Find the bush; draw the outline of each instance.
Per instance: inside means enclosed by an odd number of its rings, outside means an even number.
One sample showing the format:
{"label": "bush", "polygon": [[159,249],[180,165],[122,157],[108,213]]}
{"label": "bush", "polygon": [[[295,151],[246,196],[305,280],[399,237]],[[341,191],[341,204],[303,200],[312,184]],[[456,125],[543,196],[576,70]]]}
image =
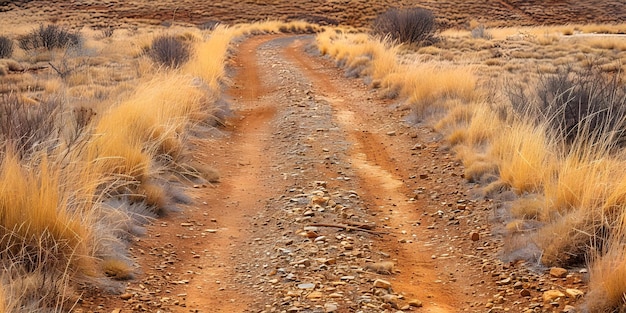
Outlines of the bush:
{"label": "bush", "polygon": [[80,34],[71,32],[57,25],[51,25],[45,26],[41,23],[39,27],[33,30],[29,33],[18,38],[18,43],[21,48],[28,51],[29,50],[44,48],[48,50],[52,50],[58,48],[65,48],[73,46],[79,46],[82,38]]}
{"label": "bush", "polygon": [[13,50],[13,41],[9,38],[4,36],[0,36],[0,59],[5,58],[9,58],[12,56]]}
{"label": "bush", "polygon": [[54,121],[60,109],[60,102],[56,100],[46,100],[37,105],[30,105],[26,103],[18,96],[14,94],[4,95],[0,95],[0,143],[4,146],[10,145],[18,150],[16,152],[21,158],[33,152],[33,150],[44,149],[47,141],[52,140],[57,131]]}
{"label": "bush", "polygon": [[425,45],[432,44],[435,40],[436,24],[434,14],[429,10],[421,8],[414,8],[402,9],[392,8],[377,17],[373,23],[373,32],[378,35],[388,37],[401,43],[407,43],[421,45]]}
{"label": "bush", "polygon": [[591,66],[580,73],[576,73],[570,68],[562,68],[555,74],[541,77],[533,93],[519,86],[508,91],[509,98],[517,112],[528,113],[540,122],[547,122],[551,129],[557,133],[567,145],[578,144],[583,142],[591,144],[601,143],[617,147],[626,147],[626,87],[618,75],[604,73],[596,66]]}
{"label": "bush", "polygon": [[167,67],[178,68],[188,60],[190,56],[190,50],[188,45],[178,38],[173,36],[161,36],[155,39],[154,39],[148,51],[148,55],[154,62]]}
{"label": "bush", "polygon": [[482,39],[491,40],[493,37],[486,29],[484,25],[483,26],[482,24],[477,27],[471,30],[471,32],[472,38],[477,39]]}

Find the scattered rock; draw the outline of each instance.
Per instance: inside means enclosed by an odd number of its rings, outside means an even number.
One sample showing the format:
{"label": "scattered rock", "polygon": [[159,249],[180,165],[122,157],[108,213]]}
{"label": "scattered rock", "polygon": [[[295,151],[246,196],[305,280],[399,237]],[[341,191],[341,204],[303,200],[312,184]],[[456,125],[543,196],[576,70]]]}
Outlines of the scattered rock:
{"label": "scattered rock", "polygon": [[338,309],[338,305],[334,303],[325,303],[324,308],[325,312],[327,313],[336,312]]}
{"label": "scattered rock", "polygon": [[575,289],[570,288],[566,289],[565,293],[568,297],[576,299],[581,297],[584,296],[584,292],[580,290],[576,289]]}
{"label": "scattered rock", "polygon": [[298,284],[298,288],[301,289],[313,289],[315,288],[315,284],[313,283],[300,283],[302,284]]}
{"label": "scattered rock", "polygon": [[419,308],[423,306],[423,302],[417,299],[411,299],[413,300],[409,300],[408,303],[409,306]]}
{"label": "scattered rock", "polygon": [[565,296],[565,294],[558,290],[548,290],[543,293],[543,299],[544,303],[547,303],[552,302],[560,298],[566,297]]}
{"label": "scattered rock", "polygon": [[323,293],[319,291],[314,291],[312,292],[306,296],[306,298],[311,299],[319,299],[323,297]]}
{"label": "scattered rock", "polygon": [[369,270],[377,273],[380,274],[388,275],[393,274],[395,264],[393,262],[387,261],[385,262],[369,263],[364,266],[364,270]]}
{"label": "scattered rock", "polygon": [[578,312],[575,307],[574,307],[570,305],[566,305],[561,312],[564,313],[576,313]]}
{"label": "scattered rock", "polygon": [[520,292],[520,296],[525,297],[529,297],[531,296],[531,292],[527,289],[522,289]]}
{"label": "scattered rock", "polygon": [[128,300],[132,298],[133,296],[133,294],[129,293],[122,293],[124,294],[120,295],[120,298],[123,300]]}
{"label": "scattered rock", "polygon": [[373,287],[376,288],[382,288],[387,289],[391,288],[391,283],[385,280],[380,279],[376,279],[373,284]]}
{"label": "scattered rock", "polygon": [[388,136],[396,136],[396,132],[394,131],[390,131],[386,133]]}
{"label": "scattered rock", "polygon": [[549,272],[552,277],[558,278],[562,278],[566,277],[568,272],[566,269],[558,267],[554,267],[550,269],[550,272]]}

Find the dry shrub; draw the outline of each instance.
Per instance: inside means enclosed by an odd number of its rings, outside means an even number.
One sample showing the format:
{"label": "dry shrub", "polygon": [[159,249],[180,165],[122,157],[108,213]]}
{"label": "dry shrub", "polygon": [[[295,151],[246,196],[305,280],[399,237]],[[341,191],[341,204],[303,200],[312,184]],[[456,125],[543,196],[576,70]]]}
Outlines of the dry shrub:
{"label": "dry shrub", "polygon": [[374,33],[382,37],[389,37],[393,40],[403,43],[422,45],[427,45],[431,44],[435,41],[436,23],[434,14],[429,10],[421,8],[410,8],[404,9],[392,8],[377,17],[374,21],[372,27]]}
{"label": "dry shrub", "polygon": [[0,95],[0,140],[15,147],[19,156],[22,157],[36,149],[40,149],[51,144],[50,143],[56,133],[55,121],[58,117],[60,109],[60,102],[55,99],[45,100],[38,104],[34,105],[25,102],[22,97],[15,94],[4,95]]}
{"label": "dry shrub", "polygon": [[13,47],[13,41],[9,38],[5,36],[0,36],[0,59],[6,58],[10,58],[12,56],[14,48]]}
{"label": "dry shrub", "polygon": [[522,87],[516,86],[508,90],[509,98],[514,108],[519,112],[525,114],[529,113],[536,120],[540,122],[547,122],[551,129],[564,138],[565,142],[570,145],[579,140],[587,142],[591,145],[601,141],[609,140],[620,147],[626,143],[624,132],[626,128],[626,89],[619,75],[604,74],[597,66],[593,64],[582,72],[578,73],[569,68],[560,68],[555,75],[542,75],[534,91],[529,91]]}
{"label": "dry shrub", "polygon": [[167,35],[161,36],[154,39],[147,52],[148,56],[156,63],[162,66],[173,68],[178,68],[188,61],[190,56],[190,50],[188,44],[184,42],[178,37]]}
{"label": "dry shrub", "polygon": [[40,24],[38,28],[34,29],[29,33],[18,37],[18,44],[23,50],[30,51],[28,50],[42,49],[49,50],[66,48],[75,46],[79,46],[82,42],[82,36],[77,32],[72,32],[57,25],[46,25]]}

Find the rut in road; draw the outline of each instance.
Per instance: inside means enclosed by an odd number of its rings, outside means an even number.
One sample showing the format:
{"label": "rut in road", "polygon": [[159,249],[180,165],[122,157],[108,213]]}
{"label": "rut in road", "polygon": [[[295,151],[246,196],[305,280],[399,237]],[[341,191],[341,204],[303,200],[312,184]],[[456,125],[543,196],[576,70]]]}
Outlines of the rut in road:
{"label": "rut in road", "polygon": [[[477,286],[484,283],[485,258],[492,253],[485,249],[490,231],[474,212],[488,209],[488,204],[469,200],[460,165],[439,146],[436,134],[429,128],[406,125],[393,102],[376,99],[360,80],[348,79],[329,62],[306,52],[313,41],[313,36],[264,36],[250,38],[239,45],[237,55],[231,64],[236,74],[229,92],[234,113],[221,131],[208,131],[209,137],[197,142],[195,158],[211,162],[223,175],[218,185],[191,190],[195,203],[155,225],[137,244],[144,278],[126,288],[134,297],[125,302],[118,301],[117,306],[134,310],[153,306],[163,312],[391,312],[399,309],[426,312],[458,312],[460,308],[481,312],[485,308],[476,305],[490,296],[487,286],[481,291]],[[468,229],[479,232],[484,240],[473,242],[466,235]],[[392,262],[395,267],[376,272],[380,262]],[[331,226],[350,225],[352,229]]]}
{"label": "rut in road", "polygon": [[[238,225],[241,235],[230,246],[230,259],[220,262],[234,264],[235,272],[222,271],[219,290],[207,291],[206,287],[196,288],[188,296],[193,306],[204,311],[232,311],[230,305],[246,303],[248,311],[287,312],[380,312],[386,309],[423,306],[423,312],[454,312],[479,296],[468,300],[464,294],[466,278],[458,273],[457,265],[444,259],[432,260],[435,250],[433,242],[424,240],[424,231],[417,229],[424,213],[414,193],[403,180],[410,175],[413,160],[394,161],[385,144],[402,139],[407,146],[415,143],[414,136],[393,136],[384,115],[386,104],[376,100],[357,82],[338,76],[335,68],[329,73],[320,72],[327,67],[304,52],[312,37],[282,37],[270,39],[260,37],[244,43],[235,62],[239,70],[231,93],[237,113],[231,122],[234,150],[229,152],[236,161],[239,168],[226,170],[223,184],[217,192],[237,204],[225,208],[248,221]],[[381,238],[371,233],[308,225],[349,224],[377,224],[379,232],[392,233]],[[396,263],[393,273],[376,273],[365,270],[372,264],[384,261]],[[373,288],[375,279],[389,280],[391,288]],[[423,130],[424,136],[433,136],[429,130]]]}

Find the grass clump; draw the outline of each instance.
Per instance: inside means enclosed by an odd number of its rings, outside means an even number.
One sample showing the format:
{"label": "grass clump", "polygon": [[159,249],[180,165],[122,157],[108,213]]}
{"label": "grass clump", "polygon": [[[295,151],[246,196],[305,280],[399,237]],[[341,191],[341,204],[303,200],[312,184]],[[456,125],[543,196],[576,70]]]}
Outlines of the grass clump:
{"label": "grass clump", "polygon": [[14,49],[13,41],[9,38],[5,36],[0,36],[0,59],[5,58],[9,58],[12,56]]}
{"label": "grass clump", "polygon": [[156,63],[162,66],[173,68],[179,68],[190,59],[190,49],[187,44],[177,37],[168,35],[158,37],[153,40],[148,50],[148,56]]}
{"label": "grass clump", "polygon": [[46,25],[40,24],[39,27],[33,30],[28,34],[18,37],[18,44],[21,49],[28,51],[38,49],[52,50],[78,46],[82,43],[82,36],[77,32],[72,32],[57,25]]}
{"label": "grass clump", "polygon": [[410,8],[404,9],[392,8],[377,17],[374,21],[372,27],[374,33],[383,37],[389,37],[393,40],[403,43],[421,45],[427,45],[431,44],[435,41],[436,23],[434,14],[429,10],[422,8]]}

